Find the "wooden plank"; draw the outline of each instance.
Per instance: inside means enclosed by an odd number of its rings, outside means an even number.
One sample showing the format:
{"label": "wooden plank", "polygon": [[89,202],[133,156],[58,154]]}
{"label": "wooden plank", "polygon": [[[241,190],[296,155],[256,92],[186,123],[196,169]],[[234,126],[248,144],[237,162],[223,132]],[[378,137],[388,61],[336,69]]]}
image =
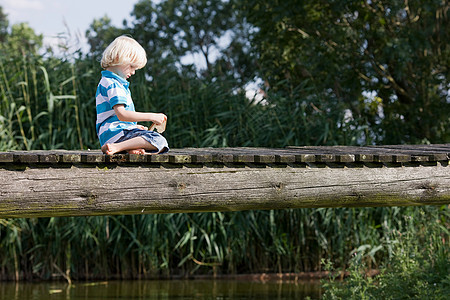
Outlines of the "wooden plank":
{"label": "wooden plank", "polygon": [[182,154],[170,155],[169,153],[169,161],[170,163],[179,164],[192,163],[192,156],[190,155],[180,155]]}
{"label": "wooden plank", "polygon": [[443,153],[434,153],[429,155],[428,156],[430,161],[445,161],[449,159],[447,154]]}
{"label": "wooden plank", "polygon": [[103,153],[99,152],[83,152],[81,155],[81,161],[85,163],[89,163],[93,164],[106,162],[107,160],[107,156],[109,155],[104,155]]}
{"label": "wooden plank", "polygon": [[297,160],[296,159],[295,155],[283,154],[281,155],[277,154],[279,155],[275,155],[275,162],[278,163],[293,163]]}
{"label": "wooden plank", "polygon": [[312,163],[316,162],[323,163],[350,163],[354,162],[371,163],[400,163],[434,161],[449,161],[450,144],[442,145],[396,145],[359,147],[353,146],[317,146],[278,148],[274,149],[266,148],[194,148],[172,149],[168,156],[153,155],[145,156],[121,154],[110,156],[102,154],[100,150],[86,151],[68,151],[62,150],[40,151],[17,151],[0,153],[0,162],[7,163],[17,162],[26,164],[49,163],[77,163],[81,162],[94,164],[99,163],[172,163],[178,164],[189,163],[209,163],[213,162],[222,163],[264,163],[268,164],[279,163]]}
{"label": "wooden plank", "polygon": [[389,163],[394,162],[394,158],[393,155],[383,154],[378,154],[373,156],[374,158],[374,162],[383,163]]}
{"label": "wooden plank", "polygon": [[341,154],[336,156],[336,161],[340,163],[352,163],[356,161],[355,156],[356,155],[350,154]]}
{"label": "wooden plank", "polygon": [[169,161],[169,155],[167,154],[164,154],[160,155],[149,155],[147,156],[147,160],[148,162],[157,163],[168,163]]}
{"label": "wooden plank", "polygon": [[364,163],[365,162],[374,162],[374,155],[372,154],[355,154],[355,161]]}
{"label": "wooden plank", "polygon": [[413,159],[411,159],[411,155],[400,154],[398,155],[393,155],[393,161],[397,163],[400,163],[409,162]]}
{"label": "wooden plank", "polygon": [[222,163],[232,163],[234,159],[233,155],[231,154],[226,154],[216,153],[212,155],[213,159],[213,162]]}
{"label": "wooden plank", "polygon": [[192,162],[195,163],[209,163],[213,162],[213,155],[211,154],[202,154],[198,155],[192,155]]}
{"label": "wooden plank", "polygon": [[46,154],[42,154],[38,155],[40,164],[41,163],[58,163],[59,161],[59,155],[58,155],[55,153],[48,153]]}
{"label": "wooden plank", "polygon": [[13,153],[5,152],[0,152],[0,163],[10,163],[14,162],[14,158]]}
{"label": "wooden plank", "polygon": [[148,157],[146,156],[148,155],[133,154],[129,154],[128,156],[130,164],[131,163],[142,163],[147,162]]}
{"label": "wooden plank", "polygon": [[[112,155],[108,155],[104,156],[104,161],[110,163],[124,163],[129,162],[129,154],[116,154]],[[99,157],[95,157],[93,161],[89,161],[92,162],[97,162],[96,159],[100,158]],[[103,161],[98,161],[98,162],[102,162]]]}
{"label": "wooden plank", "polygon": [[14,162],[25,163],[38,163],[39,161],[39,157],[37,153],[31,152],[13,152]]}
{"label": "wooden plank", "polygon": [[250,154],[234,154],[233,157],[233,162],[238,163],[253,163],[255,162],[255,158],[254,155]]}
{"label": "wooden plank", "polygon": [[312,154],[301,154],[299,155],[295,155],[296,161],[296,162],[303,163],[312,163],[316,161],[316,155]]}
{"label": "wooden plank", "polygon": [[80,163],[81,161],[81,152],[62,152],[64,153],[60,153],[60,157],[59,161],[63,163]]}
{"label": "wooden plank", "polygon": [[316,154],[315,157],[316,162],[324,162],[322,163],[336,162],[336,155],[332,154]]}
{"label": "wooden plank", "polygon": [[429,157],[424,155],[412,155],[411,157],[411,161],[414,162],[427,162],[429,161]]}
{"label": "wooden plank", "polygon": [[275,155],[267,154],[263,154],[265,155],[255,155],[254,160],[257,163],[261,163],[268,164],[275,163]]}

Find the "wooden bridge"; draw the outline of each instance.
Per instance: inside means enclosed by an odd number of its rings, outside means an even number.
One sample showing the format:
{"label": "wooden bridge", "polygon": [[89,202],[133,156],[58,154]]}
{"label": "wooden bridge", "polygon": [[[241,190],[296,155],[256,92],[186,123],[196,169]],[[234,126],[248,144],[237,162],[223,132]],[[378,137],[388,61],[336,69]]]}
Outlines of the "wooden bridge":
{"label": "wooden bridge", "polygon": [[435,145],[352,147],[341,146],[329,147],[293,147],[281,149],[255,148],[202,148],[176,149],[165,155],[134,155],[122,154],[107,156],[98,151],[16,151],[0,153],[0,218],[22,217],[76,216],[99,215],[190,212],[321,207],[405,206],[410,205],[441,205],[450,203],[450,169],[449,164],[450,144]]}

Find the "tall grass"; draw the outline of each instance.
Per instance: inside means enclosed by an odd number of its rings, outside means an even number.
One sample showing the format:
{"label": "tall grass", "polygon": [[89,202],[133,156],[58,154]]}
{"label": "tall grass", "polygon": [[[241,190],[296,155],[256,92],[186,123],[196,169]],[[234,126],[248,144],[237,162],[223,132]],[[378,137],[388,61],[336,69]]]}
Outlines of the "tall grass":
{"label": "tall grass", "polygon": [[[65,148],[70,149],[82,149],[88,147],[97,147],[95,141],[95,133],[92,129],[92,117],[95,123],[95,108],[94,95],[82,87],[84,81],[89,82],[95,81],[93,72],[86,69],[80,74],[76,74],[76,64],[58,59],[44,59],[40,56],[25,56],[5,54],[6,49],[0,49],[0,95],[1,99],[0,112],[0,150],[20,149],[24,150]],[[94,105],[94,115],[91,109]]]}
{"label": "tall grass", "polygon": [[[349,263],[349,277],[342,282],[336,283],[333,277],[331,282],[324,281],[325,292],[324,299],[447,299],[450,292],[450,257],[449,210],[442,210],[438,216],[428,219],[424,210],[418,209],[419,214],[408,212],[404,215],[404,220],[401,227],[392,230],[386,235],[382,245],[388,252],[389,256],[380,266],[380,274],[374,277],[370,277],[366,275],[367,262],[363,258],[368,255],[368,251],[362,247],[358,248],[354,253]],[[332,262],[328,261],[325,266],[329,270],[334,271]],[[418,222],[424,222],[422,227],[417,231]]]}
{"label": "tall grass", "polygon": [[[426,245],[431,239],[444,241],[439,248],[430,247],[426,256],[431,259],[435,257],[447,258],[448,269],[448,221],[449,214],[448,207],[425,207],[419,208],[401,208],[325,209],[306,209],[271,211],[254,211],[227,213],[210,213],[122,216],[25,219],[9,220],[7,226],[0,226],[0,279],[28,279],[35,278],[46,279],[143,278],[180,276],[229,274],[263,272],[293,272],[321,270],[321,261],[326,258],[341,268],[348,268],[355,254],[359,255],[360,260],[366,267],[377,268],[398,258],[396,244],[401,243],[404,237],[392,234],[398,232],[407,233],[412,239],[417,238],[415,246]],[[440,223],[440,228],[433,228],[424,224]]]}
{"label": "tall grass", "polygon": [[[344,110],[339,103],[327,102],[322,98],[304,99],[299,96],[288,97],[280,94],[267,93],[265,103],[246,98],[244,90],[236,87],[232,79],[217,78],[203,79],[194,78],[175,73],[168,78],[158,79],[137,85],[141,88],[146,86],[147,92],[143,93],[145,101],[137,102],[137,108],[142,107],[146,110],[166,112],[169,119],[168,128],[165,134],[173,147],[223,147],[232,146],[275,147],[284,147],[290,145],[315,145],[356,144],[363,134],[362,130],[348,130],[353,124],[343,122],[344,116]],[[142,100],[139,94],[132,91],[135,99]],[[293,95],[300,94],[302,87],[298,87],[299,91],[294,91]],[[142,72],[139,76],[144,76]]]}

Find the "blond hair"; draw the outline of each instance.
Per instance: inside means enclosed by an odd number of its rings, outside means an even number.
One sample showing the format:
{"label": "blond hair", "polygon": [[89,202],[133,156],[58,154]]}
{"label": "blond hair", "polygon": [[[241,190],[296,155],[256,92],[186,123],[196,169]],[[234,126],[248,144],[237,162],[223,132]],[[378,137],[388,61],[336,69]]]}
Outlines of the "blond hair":
{"label": "blond hair", "polygon": [[130,37],[122,35],[118,37],[104,50],[101,62],[101,65],[104,70],[110,67],[121,65],[129,63],[135,65],[136,69],[140,69],[144,67],[147,63],[147,59],[145,51],[141,45],[137,41]]}

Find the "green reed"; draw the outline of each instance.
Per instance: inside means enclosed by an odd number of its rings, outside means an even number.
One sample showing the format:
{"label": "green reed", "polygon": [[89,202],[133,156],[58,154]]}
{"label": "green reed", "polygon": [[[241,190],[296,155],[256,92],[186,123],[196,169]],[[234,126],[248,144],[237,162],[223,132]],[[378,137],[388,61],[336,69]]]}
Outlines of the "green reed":
{"label": "green reed", "polygon": [[[239,212],[91,217],[20,219],[8,220],[0,226],[0,246],[3,250],[0,254],[0,278],[5,279],[58,278],[62,279],[137,278],[227,274],[265,272],[287,272],[316,271],[321,269],[321,260],[326,259],[343,268],[347,267],[356,253],[367,268],[377,268],[398,257],[398,244],[402,242],[402,237],[393,233],[401,232],[422,239],[444,240],[447,247],[429,248],[428,257],[448,257],[448,233],[441,230],[448,227],[448,208],[427,207],[419,208],[402,208],[324,209],[297,209],[274,211],[253,211]],[[438,222],[441,229],[424,226]],[[392,222],[394,215],[398,217]]]}
{"label": "green reed", "polygon": [[[1,98],[0,117],[1,150],[26,149],[24,150],[61,148],[70,149],[81,149],[85,148],[83,141],[91,147],[96,147],[93,130],[90,121],[96,116],[91,111],[94,97],[83,91],[79,81],[88,77],[93,72],[84,72],[81,76],[75,75],[74,63],[57,59],[44,59],[40,56],[23,56],[16,54],[5,54],[5,49],[0,49],[3,55],[0,56],[0,94]],[[98,80],[87,78],[88,81]]]}
{"label": "green reed", "polygon": [[[337,280],[336,274],[330,277],[331,281],[322,281],[325,292],[324,299],[447,299],[450,292],[450,251],[449,212],[448,207],[442,207],[437,215],[430,219],[427,209],[420,208],[405,211],[397,219],[397,226],[389,228],[379,247],[384,248],[388,256],[379,267],[380,274],[372,277],[366,275],[368,265],[364,258],[370,255],[370,247],[359,247],[352,255],[348,266],[349,276],[342,282]],[[333,264],[330,260],[324,260],[325,268],[331,271],[335,271]]]}

